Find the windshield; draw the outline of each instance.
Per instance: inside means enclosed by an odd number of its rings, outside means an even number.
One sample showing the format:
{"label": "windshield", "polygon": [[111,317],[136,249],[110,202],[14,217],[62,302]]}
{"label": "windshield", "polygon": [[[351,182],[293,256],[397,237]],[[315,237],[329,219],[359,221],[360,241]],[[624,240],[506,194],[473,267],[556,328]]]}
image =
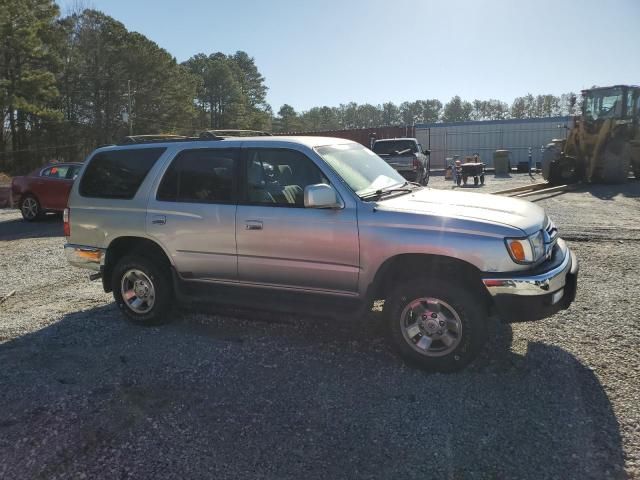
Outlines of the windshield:
{"label": "windshield", "polygon": [[318,147],[315,149],[321,156],[360,197],[381,189],[400,186],[405,183],[405,179],[383,160],[370,150],[359,144],[340,144],[328,146]]}
{"label": "windshield", "polygon": [[387,154],[393,154],[410,149],[409,150],[413,153],[417,152],[417,147],[416,143],[410,140],[398,140],[396,141],[378,141],[374,143],[373,150],[375,153],[384,155]]}

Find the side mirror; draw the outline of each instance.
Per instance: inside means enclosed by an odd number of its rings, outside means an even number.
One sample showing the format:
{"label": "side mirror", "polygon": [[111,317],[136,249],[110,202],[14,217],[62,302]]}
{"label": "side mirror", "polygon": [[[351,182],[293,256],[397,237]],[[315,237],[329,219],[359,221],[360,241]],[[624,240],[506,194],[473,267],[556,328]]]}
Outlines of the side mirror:
{"label": "side mirror", "polygon": [[331,185],[323,184],[307,185],[304,190],[304,206],[307,208],[330,208],[335,209],[344,207],[334,188]]}

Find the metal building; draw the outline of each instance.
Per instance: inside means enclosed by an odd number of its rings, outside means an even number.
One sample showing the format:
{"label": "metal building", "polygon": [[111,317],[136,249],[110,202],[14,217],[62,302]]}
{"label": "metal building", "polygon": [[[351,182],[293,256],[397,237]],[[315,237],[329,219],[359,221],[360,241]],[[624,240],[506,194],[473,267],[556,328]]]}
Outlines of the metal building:
{"label": "metal building", "polygon": [[572,117],[550,117],[544,118],[520,119],[421,124],[415,125],[415,136],[425,148],[430,144],[431,154],[431,167],[435,169],[444,168],[455,158],[463,159],[477,153],[482,161],[489,166],[493,166],[493,152],[497,149],[511,150],[511,165],[515,166],[520,162],[527,162],[529,149],[531,146],[533,163],[542,161],[542,147],[555,138],[565,138],[567,129],[572,127]]}

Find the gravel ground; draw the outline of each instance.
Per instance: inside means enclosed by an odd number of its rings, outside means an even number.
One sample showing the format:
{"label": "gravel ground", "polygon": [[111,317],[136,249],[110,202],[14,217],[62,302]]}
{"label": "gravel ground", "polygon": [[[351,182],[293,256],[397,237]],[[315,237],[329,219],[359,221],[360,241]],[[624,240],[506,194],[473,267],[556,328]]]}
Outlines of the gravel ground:
{"label": "gravel ground", "polygon": [[443,175],[431,175],[429,182],[429,186],[433,188],[458,190],[485,193],[490,193],[502,190],[539,183],[543,183],[544,179],[540,173],[533,173],[532,175],[524,174],[518,174],[514,173],[506,176],[496,176],[488,173],[485,177],[485,185],[473,186],[473,180],[467,185],[456,186],[452,180],[446,180]]}
{"label": "gravel ground", "polygon": [[[637,308],[640,286],[635,266],[640,265],[640,226],[635,222],[640,205],[640,182],[620,187],[599,187],[553,196],[530,197],[546,208],[582,262],[578,295],[572,308],[543,321],[497,327],[487,350],[466,371],[453,375],[427,374],[404,365],[391,350],[377,317],[352,323],[251,312],[182,312],[171,326],[145,329],[125,323],[97,282],[88,282],[86,272],[68,267],[63,257],[60,219],[55,217],[35,225],[23,223],[16,212],[0,209],[0,298],[16,290],[0,307],[0,478],[450,478],[574,478],[579,479],[640,478],[640,335]],[[526,175],[504,180],[489,176],[484,191],[508,188],[530,181]],[[451,188],[436,176],[431,185]]]}

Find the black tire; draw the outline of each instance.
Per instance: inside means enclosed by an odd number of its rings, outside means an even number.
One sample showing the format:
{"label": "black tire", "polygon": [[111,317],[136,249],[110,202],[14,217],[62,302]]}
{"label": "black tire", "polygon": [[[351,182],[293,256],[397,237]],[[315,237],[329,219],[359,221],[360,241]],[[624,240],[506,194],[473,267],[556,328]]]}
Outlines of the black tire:
{"label": "black tire", "polygon": [[[401,356],[408,361],[427,371],[450,372],[461,370],[477,357],[487,339],[488,330],[487,309],[482,298],[469,287],[443,279],[425,279],[417,281],[414,279],[400,283],[385,302],[385,312],[392,340]],[[459,319],[461,330],[457,345],[449,352],[445,351],[437,355],[421,353],[418,348],[418,342],[405,338],[403,312],[413,303],[422,298],[436,299],[447,304],[444,308],[448,313],[455,312]],[[420,332],[414,338],[429,336],[435,343],[440,340]]]}
{"label": "black tire", "polygon": [[480,181],[481,185],[484,185],[485,183],[485,176],[484,174],[480,176]]}
{"label": "black tire", "polygon": [[[149,258],[144,256],[125,256],[118,261],[113,270],[112,277],[112,288],[115,301],[122,313],[133,323],[146,326],[158,325],[168,323],[171,318],[170,314],[173,306],[174,294],[170,273],[163,265],[161,260]],[[143,276],[139,278],[143,283],[147,280],[151,282],[153,294],[153,303],[147,311],[136,312],[133,307],[123,297],[123,277],[132,271],[142,272]]]}
{"label": "black tire", "polygon": [[21,201],[20,206],[21,213],[24,220],[30,222],[41,220],[43,216],[43,212],[40,204],[38,200],[35,196],[29,194],[24,197]]}
{"label": "black tire", "polygon": [[478,186],[479,182],[479,178],[476,176],[474,176],[474,186]]}
{"label": "black tire", "polygon": [[466,185],[467,185],[468,178],[467,176],[463,176],[463,184]]}
{"label": "black tire", "polygon": [[429,182],[430,174],[430,170],[428,165],[425,169],[424,175],[423,177],[422,184],[423,186],[427,186]]}
{"label": "black tire", "polygon": [[615,184],[625,183],[629,176],[631,165],[631,150],[629,145],[625,144],[621,141],[615,141],[606,146],[601,163],[601,167],[593,180],[604,183]]}

